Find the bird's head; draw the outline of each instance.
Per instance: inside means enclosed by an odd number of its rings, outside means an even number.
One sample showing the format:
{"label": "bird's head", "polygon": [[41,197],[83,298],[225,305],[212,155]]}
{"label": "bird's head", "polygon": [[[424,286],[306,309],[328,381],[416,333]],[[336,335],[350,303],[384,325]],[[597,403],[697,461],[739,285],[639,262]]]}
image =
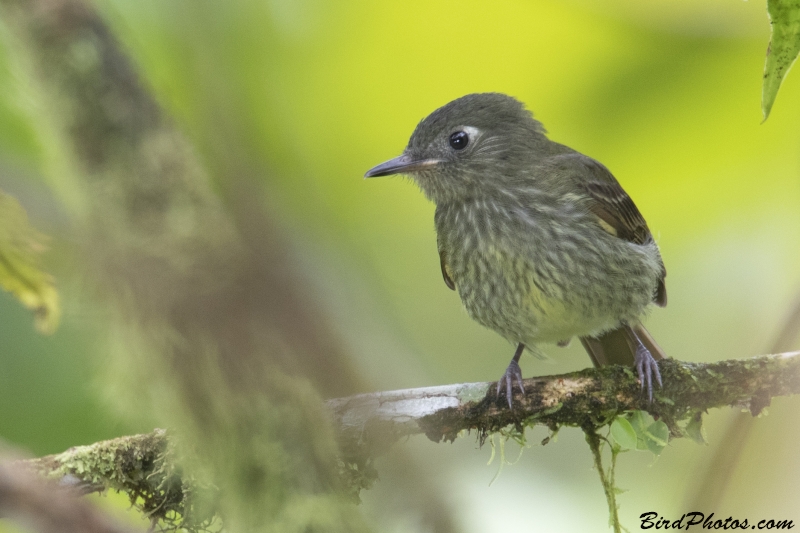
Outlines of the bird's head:
{"label": "bird's head", "polygon": [[402,154],[371,169],[364,176],[369,178],[403,173],[413,178],[427,196],[436,203],[483,195],[510,180],[518,179],[547,142],[541,125],[519,101],[507,95],[496,93],[469,94],[451,102],[433,112],[418,124]]}

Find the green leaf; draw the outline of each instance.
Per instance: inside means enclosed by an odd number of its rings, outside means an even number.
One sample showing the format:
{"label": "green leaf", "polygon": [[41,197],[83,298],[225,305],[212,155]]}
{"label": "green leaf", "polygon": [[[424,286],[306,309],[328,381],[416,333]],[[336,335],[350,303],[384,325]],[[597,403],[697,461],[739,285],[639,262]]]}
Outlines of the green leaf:
{"label": "green leaf", "polygon": [[669,442],[669,430],[666,424],[662,421],[654,421],[652,417],[647,413],[643,411],[634,411],[629,416],[630,424],[636,436],[636,450],[649,450],[657,456]]}
{"label": "green leaf", "polygon": [[705,432],[702,422],[702,412],[697,412],[690,420],[687,424],[685,429],[686,435],[699,444],[708,444],[706,439]]}
{"label": "green leaf", "polygon": [[39,269],[39,255],[44,249],[43,242],[46,238],[30,226],[25,211],[13,197],[0,192],[0,286],[16,297],[23,305],[34,311],[36,327],[40,332],[50,334],[57,328],[60,317],[59,299],[51,276]]}
{"label": "green leaf", "polygon": [[559,403],[546,409],[542,411],[542,415],[548,415],[553,414],[558,411],[563,407],[563,402],[559,402]]}
{"label": "green leaf", "polygon": [[637,443],[637,436],[635,431],[631,424],[627,419],[619,417],[615,419],[611,426],[611,434],[615,442],[623,449],[636,449]]}
{"label": "green leaf", "polygon": [[654,455],[659,455],[663,449],[668,444],[669,436],[669,430],[666,424],[662,421],[656,421],[647,428],[646,439],[647,447]]}
{"label": "green leaf", "polygon": [[647,427],[652,423],[652,418],[645,411],[634,411],[630,416],[630,422],[637,436],[637,441],[636,450],[647,450],[648,448],[646,438]]}
{"label": "green leaf", "polygon": [[800,50],[800,0],[768,0],[767,6],[772,32],[771,39],[767,51],[762,92],[762,110],[765,121],[769,115],[782,82],[795,61]]}

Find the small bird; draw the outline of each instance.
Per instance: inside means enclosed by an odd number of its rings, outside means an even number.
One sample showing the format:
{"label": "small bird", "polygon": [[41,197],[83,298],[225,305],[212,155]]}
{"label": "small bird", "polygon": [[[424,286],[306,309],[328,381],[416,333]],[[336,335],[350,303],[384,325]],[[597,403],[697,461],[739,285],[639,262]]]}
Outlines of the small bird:
{"label": "small bird", "polygon": [[666,356],[639,321],[651,305],[666,306],[665,268],[658,247],[640,211],[609,170],[599,162],[568,147],[549,140],[541,123],[517,99],[497,92],[465,95],[434,111],[417,125],[402,155],[374,167],[365,174],[366,178],[400,174],[409,175],[436,206],[435,223],[442,275],[447,286],[458,293],[470,317],[518,346],[496,389],[498,398],[503,390],[511,408],[514,381],[524,393],[519,360],[526,347],[536,353],[540,344],[554,343],[563,346],[577,336],[596,366],[612,364],[633,365],[652,402],[653,379],[662,384],[657,360]]}

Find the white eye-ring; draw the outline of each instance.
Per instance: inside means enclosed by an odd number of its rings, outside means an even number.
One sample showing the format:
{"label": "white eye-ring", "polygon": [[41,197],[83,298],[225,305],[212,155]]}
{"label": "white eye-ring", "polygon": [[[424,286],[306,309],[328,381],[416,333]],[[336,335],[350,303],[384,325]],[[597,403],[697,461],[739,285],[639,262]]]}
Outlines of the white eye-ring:
{"label": "white eye-ring", "polygon": [[454,150],[459,151],[464,149],[472,142],[476,139],[479,133],[479,129],[469,126],[465,126],[459,128],[450,135],[448,140],[449,144]]}
{"label": "white eye-ring", "polygon": [[471,142],[473,142],[477,139],[480,134],[481,133],[479,129],[471,126],[465,126],[461,128],[460,129],[468,134],[470,138]]}

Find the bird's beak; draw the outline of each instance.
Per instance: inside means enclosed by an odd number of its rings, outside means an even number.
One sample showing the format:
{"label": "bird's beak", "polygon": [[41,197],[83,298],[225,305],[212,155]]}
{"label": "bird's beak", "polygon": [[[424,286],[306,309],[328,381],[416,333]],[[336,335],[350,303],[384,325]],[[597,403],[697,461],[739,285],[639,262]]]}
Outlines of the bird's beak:
{"label": "bird's beak", "polygon": [[378,165],[366,172],[365,178],[378,177],[404,173],[409,173],[429,168],[438,165],[441,161],[437,159],[428,159],[418,160],[404,154]]}

